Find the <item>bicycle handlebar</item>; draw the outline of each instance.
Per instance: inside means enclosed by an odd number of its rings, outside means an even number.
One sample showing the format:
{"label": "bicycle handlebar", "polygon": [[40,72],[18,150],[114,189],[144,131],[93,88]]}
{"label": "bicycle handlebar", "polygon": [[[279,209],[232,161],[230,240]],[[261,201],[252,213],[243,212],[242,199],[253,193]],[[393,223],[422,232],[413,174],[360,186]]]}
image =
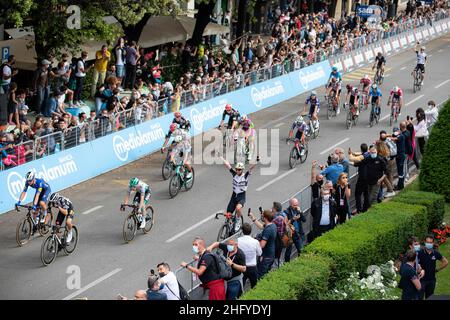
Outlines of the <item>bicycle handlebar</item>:
{"label": "bicycle handlebar", "polygon": [[20,212],[19,207],[25,208],[29,210],[33,210],[32,209],[33,206],[27,205],[21,205],[15,204],[15,210],[18,212]]}

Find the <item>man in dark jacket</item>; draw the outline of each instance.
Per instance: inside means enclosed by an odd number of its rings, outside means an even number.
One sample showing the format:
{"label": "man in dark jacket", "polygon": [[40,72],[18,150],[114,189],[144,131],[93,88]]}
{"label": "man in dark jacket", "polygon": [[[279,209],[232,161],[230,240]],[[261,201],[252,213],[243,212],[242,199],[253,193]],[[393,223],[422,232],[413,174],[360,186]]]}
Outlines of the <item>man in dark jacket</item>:
{"label": "man in dark jacket", "polygon": [[398,128],[394,128],[394,133],[392,136],[391,140],[395,142],[397,147],[397,151],[396,162],[398,177],[398,181],[397,185],[393,190],[402,190],[404,187],[404,182],[406,174],[405,171],[405,166],[407,150],[407,142],[410,141],[410,134],[406,127],[406,123],[401,121],[400,126],[400,133]]}
{"label": "man in dark jacket", "polygon": [[294,226],[295,230],[293,233],[293,244],[287,247],[285,253],[285,262],[289,262],[291,256],[292,246],[295,245],[299,256],[303,246],[305,236],[304,231],[302,226],[302,222],[306,222],[306,218],[299,206],[299,201],[295,198],[290,199],[290,206],[284,211],[290,223]]}
{"label": "man in dark jacket", "polygon": [[337,211],[336,203],[332,197],[329,189],[321,188],[321,197],[313,201],[311,205],[311,214],[313,218],[313,230],[315,237],[319,237],[324,233],[334,228],[336,224],[336,209]]}
{"label": "man in dark jacket", "polygon": [[[366,212],[369,205],[369,200],[368,187],[366,175],[366,164],[358,166],[358,178],[355,189],[356,213]],[[354,163],[359,162],[366,158],[368,155],[368,147],[366,143],[360,145],[361,152],[359,155],[353,154],[349,148],[349,161]],[[364,202],[361,201],[361,196],[364,196]]]}

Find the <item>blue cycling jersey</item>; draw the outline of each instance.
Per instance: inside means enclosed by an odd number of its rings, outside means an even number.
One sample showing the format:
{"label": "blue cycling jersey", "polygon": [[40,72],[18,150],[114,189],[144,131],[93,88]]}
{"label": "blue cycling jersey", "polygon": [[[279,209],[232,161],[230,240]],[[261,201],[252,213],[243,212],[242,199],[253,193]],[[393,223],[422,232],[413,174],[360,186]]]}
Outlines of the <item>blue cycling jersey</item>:
{"label": "blue cycling jersey", "polygon": [[371,89],[369,93],[369,96],[376,97],[382,97],[381,91],[379,89],[375,90]]}
{"label": "blue cycling jersey", "polygon": [[24,192],[27,192],[28,187],[32,187],[32,188],[36,189],[36,193],[41,192],[41,193],[44,192],[44,193],[49,190],[50,190],[50,188],[49,184],[42,179],[37,179],[36,177],[35,182],[35,184],[33,185],[29,184],[28,180],[25,184]]}
{"label": "blue cycling jersey", "polygon": [[342,81],[342,77],[339,71],[338,71],[335,73],[331,72],[330,75],[329,80],[331,80],[331,78],[335,78],[339,81]]}
{"label": "blue cycling jersey", "polygon": [[313,99],[310,97],[307,98],[306,103],[306,104],[310,104],[312,106],[316,106],[316,104],[318,108],[320,106],[320,102],[318,98],[317,99],[317,95],[315,99]]}

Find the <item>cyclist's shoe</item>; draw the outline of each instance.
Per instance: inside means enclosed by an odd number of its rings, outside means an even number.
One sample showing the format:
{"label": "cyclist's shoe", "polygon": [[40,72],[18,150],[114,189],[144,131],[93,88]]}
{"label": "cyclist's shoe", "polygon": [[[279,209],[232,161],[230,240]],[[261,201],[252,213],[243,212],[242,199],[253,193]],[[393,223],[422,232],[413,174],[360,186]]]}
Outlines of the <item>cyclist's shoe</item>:
{"label": "cyclist's shoe", "polygon": [[300,152],[300,156],[304,156],[305,154],[305,150],[303,147]]}
{"label": "cyclist's shoe", "polygon": [[336,112],[336,115],[339,115],[340,113],[340,109],[338,105]]}
{"label": "cyclist's shoe", "polygon": [[234,232],[238,232],[241,228],[241,219],[236,217],[235,216],[234,231]]}
{"label": "cyclist's shoe", "polygon": [[67,235],[66,244],[67,242],[67,244],[71,242],[73,237],[72,230],[70,230]]}
{"label": "cyclist's shoe", "polygon": [[424,81],[421,81],[421,86],[425,85],[424,84]]}
{"label": "cyclist's shoe", "polygon": [[141,217],[140,219],[142,219],[142,220],[139,226],[139,229],[144,229],[146,225],[146,220]]}
{"label": "cyclist's shoe", "polygon": [[190,180],[191,179],[193,175],[192,172],[188,172],[186,175],[186,180]]}
{"label": "cyclist's shoe", "polygon": [[46,214],[41,214],[40,224],[41,223],[45,223]]}

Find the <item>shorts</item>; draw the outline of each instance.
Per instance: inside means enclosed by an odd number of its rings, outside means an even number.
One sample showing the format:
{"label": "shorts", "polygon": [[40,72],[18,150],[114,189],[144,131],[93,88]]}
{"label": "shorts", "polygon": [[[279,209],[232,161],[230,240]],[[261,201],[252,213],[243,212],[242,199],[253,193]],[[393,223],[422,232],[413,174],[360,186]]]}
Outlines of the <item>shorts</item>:
{"label": "shorts", "polygon": [[[309,115],[310,117],[312,116],[314,112],[315,106],[311,106],[309,111]],[[317,114],[319,114],[320,108],[319,106],[317,109]]]}
{"label": "shorts", "polygon": [[227,212],[233,213],[235,210],[238,204],[241,204],[243,208],[244,204],[245,206],[246,197],[246,193],[244,192],[237,194],[233,192],[232,196],[228,204],[227,208]]}
{"label": "shorts", "polygon": [[46,192],[41,192],[40,197],[39,195],[38,203],[42,201],[46,203],[48,202],[48,197],[49,197],[51,193],[51,189],[50,188],[45,191]]}
{"label": "shorts", "polygon": [[416,68],[414,69],[415,71],[419,70],[422,72],[420,73],[425,73],[425,65],[421,64],[417,64]]}
{"label": "shorts", "polygon": [[295,139],[301,140],[303,133],[302,131],[298,130],[297,131],[295,137]]}
{"label": "shorts", "polygon": [[61,226],[63,223],[66,217],[72,219],[73,219],[74,215],[74,212],[72,204],[68,209],[68,213],[67,216],[65,215],[60,211],[58,213],[56,221],[56,225],[57,225]]}
{"label": "shorts", "polygon": [[123,65],[116,65],[116,73],[117,77],[122,78],[125,76],[125,66]]}
{"label": "shorts", "polygon": [[[150,199],[151,193],[150,189],[149,189],[145,192],[144,199],[144,204],[147,205]],[[133,202],[136,205],[138,205],[140,202],[141,193],[140,192],[136,192]]]}

